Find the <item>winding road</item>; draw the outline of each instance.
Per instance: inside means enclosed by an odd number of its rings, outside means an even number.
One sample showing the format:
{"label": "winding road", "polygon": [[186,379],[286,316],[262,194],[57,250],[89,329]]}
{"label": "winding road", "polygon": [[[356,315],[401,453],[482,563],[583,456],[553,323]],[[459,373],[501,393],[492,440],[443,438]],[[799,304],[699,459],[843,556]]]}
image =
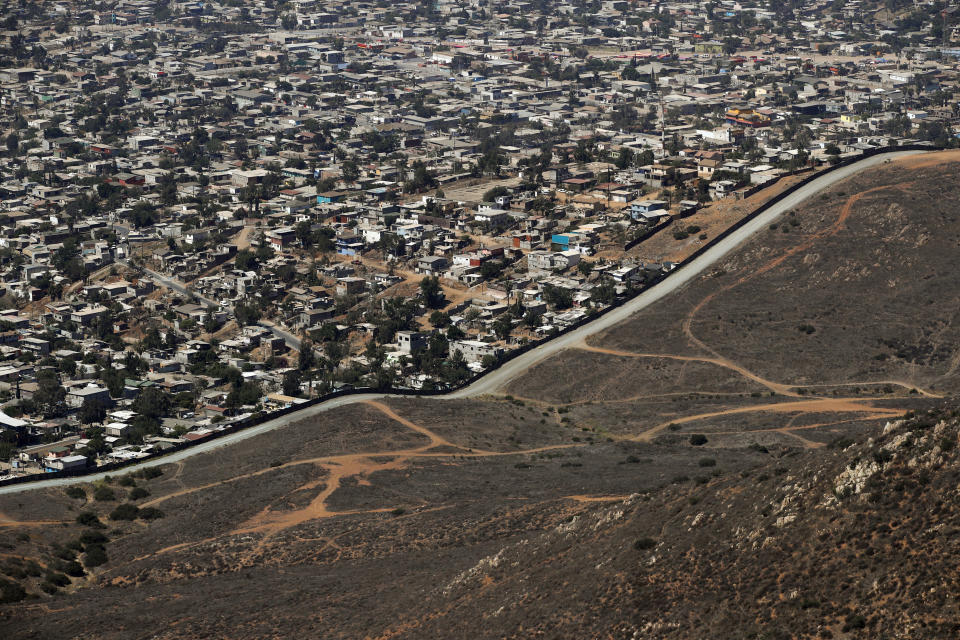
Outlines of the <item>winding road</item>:
{"label": "winding road", "polygon": [[[787,212],[824,189],[863,170],[902,157],[923,152],[903,151],[870,157],[816,178],[779,202],[709,249],[684,267],[624,304],[575,330],[547,342],[513,359],[466,387],[442,396],[424,396],[422,400],[442,402],[448,399],[470,398],[493,393],[543,360],[562,351],[579,346],[589,336],[609,329],[681,288]],[[263,423],[232,434],[126,468],[125,472],[172,463],[277,429],[294,422],[337,408],[392,397],[389,393],[370,393],[339,397]],[[101,480],[108,473],[97,473],[80,477],[40,480],[30,483],[0,487],[0,495]],[[179,291],[178,283],[147,270],[165,285]],[[212,300],[200,299],[207,304],[216,304]]]}

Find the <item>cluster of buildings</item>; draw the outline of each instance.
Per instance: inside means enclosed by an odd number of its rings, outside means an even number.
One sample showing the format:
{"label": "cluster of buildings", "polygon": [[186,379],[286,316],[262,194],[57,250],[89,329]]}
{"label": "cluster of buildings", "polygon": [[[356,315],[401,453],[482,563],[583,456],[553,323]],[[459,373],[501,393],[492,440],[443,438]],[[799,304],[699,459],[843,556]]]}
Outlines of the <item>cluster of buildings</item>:
{"label": "cluster of buildings", "polygon": [[444,388],[495,365],[505,353],[581,321],[673,268],[673,260],[706,238],[677,231],[652,257],[643,243],[719,201],[742,198],[789,175],[808,172],[876,147],[905,144],[955,145],[959,129],[957,11],[950,3],[811,2],[800,8],[782,2],[471,1],[399,5],[361,0],[218,2],[110,0],[96,5],[67,1],[13,6],[0,20],[0,377],[0,474],[51,471],[142,456],[187,439],[200,439],[236,419],[347,386]]}

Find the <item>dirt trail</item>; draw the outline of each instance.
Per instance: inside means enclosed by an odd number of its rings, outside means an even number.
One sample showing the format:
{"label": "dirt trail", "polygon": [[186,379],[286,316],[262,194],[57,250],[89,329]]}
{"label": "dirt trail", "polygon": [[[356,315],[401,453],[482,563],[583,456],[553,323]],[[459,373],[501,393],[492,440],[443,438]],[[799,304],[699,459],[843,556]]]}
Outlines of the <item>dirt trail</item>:
{"label": "dirt trail", "polygon": [[562,497],[565,499],[572,500],[581,503],[593,503],[614,502],[623,501],[630,497],[629,495],[594,496],[586,495],[570,495]]}
{"label": "dirt trail", "polygon": [[395,421],[422,435],[430,439],[430,444],[424,448],[429,448],[441,446],[447,446],[462,449],[457,445],[455,445],[426,428],[410,421],[397,414],[392,408],[380,402],[374,401],[368,401],[363,403],[378,410]]}
{"label": "dirt trail", "polygon": [[[731,435],[735,436],[752,433],[781,433],[797,437],[797,434],[792,432],[811,430],[856,422],[886,419],[890,419],[891,415],[885,414],[868,415],[850,419],[816,423],[795,426],[739,430],[733,431],[712,431],[709,435],[718,436]],[[820,446],[823,443],[813,443]]]}
{"label": "dirt trail", "polygon": [[[334,511],[329,508],[328,501],[341,485],[344,478],[357,478],[360,485],[370,485],[369,476],[378,472],[405,469],[412,459],[449,458],[451,457],[473,458],[532,454],[579,446],[575,444],[554,445],[508,452],[470,450],[456,445],[432,431],[401,416],[388,406],[377,401],[367,401],[368,405],[415,432],[428,438],[428,443],[418,447],[401,450],[389,450],[321,457],[294,461],[201,486],[179,490],[144,503],[143,506],[153,506],[170,499],[290,467],[302,465],[315,465],[327,472],[325,476],[310,481],[294,489],[291,494],[313,490],[322,485],[323,489],[303,508],[286,511],[275,510],[269,505],[227,535],[263,534],[252,555],[256,556],[279,533],[311,521],[337,516],[389,512],[391,507],[361,510]],[[216,540],[220,537],[176,544],[157,550],[153,555],[184,549]],[[439,447],[448,447],[455,451],[430,451]]]}
{"label": "dirt trail", "polygon": [[900,387],[909,390],[915,390],[918,394],[928,398],[933,398],[937,399],[946,397],[944,395],[936,393],[928,389],[925,389],[907,381],[893,380],[878,380],[880,381],[858,382],[830,383],[823,383],[799,385],[805,388],[828,387],[878,386],[881,385],[891,385]]}
{"label": "dirt trail", "polygon": [[[275,511],[269,505],[246,523],[230,533],[234,535],[257,533],[265,534],[260,543],[260,547],[276,534],[309,521],[338,516],[358,513],[385,512],[391,509],[351,511],[331,511],[326,502],[340,486],[342,479],[350,477],[366,476],[379,471],[399,470],[405,468],[408,457],[397,457],[385,462],[375,462],[364,456],[357,455],[342,459],[339,463],[322,465],[329,473],[325,480],[325,487],[311,501],[305,508],[288,511]],[[313,481],[300,487],[296,491],[312,490],[322,481]]]}
{"label": "dirt trail", "polygon": [[792,390],[792,386],[768,380],[721,356],[712,357],[692,356],[686,356],[667,354],[641,353],[629,352],[593,346],[585,343],[575,347],[582,350],[615,356],[641,358],[655,358],[668,359],[689,362],[704,362],[732,370],[744,377],[757,383],[779,394],[791,397],[802,397],[797,392]]}
{"label": "dirt trail", "polygon": [[247,225],[239,233],[235,241],[231,243],[237,246],[238,250],[248,249],[250,246],[250,241],[254,231],[255,231],[255,227]]}
{"label": "dirt trail", "polygon": [[28,521],[19,521],[7,518],[0,515],[0,528],[29,527],[33,527],[59,525],[68,523],[70,521],[62,520]]}
{"label": "dirt trail", "polygon": [[[716,417],[752,413],[860,413],[867,414],[867,419],[890,418],[899,417],[906,413],[906,409],[883,408],[870,405],[857,398],[839,398],[833,399],[820,398],[803,401],[795,401],[735,408],[726,410],[705,413],[673,419],[658,425],[630,439],[639,442],[648,442],[672,424],[684,424]],[[781,427],[769,431],[789,431],[801,429],[805,427]]]}

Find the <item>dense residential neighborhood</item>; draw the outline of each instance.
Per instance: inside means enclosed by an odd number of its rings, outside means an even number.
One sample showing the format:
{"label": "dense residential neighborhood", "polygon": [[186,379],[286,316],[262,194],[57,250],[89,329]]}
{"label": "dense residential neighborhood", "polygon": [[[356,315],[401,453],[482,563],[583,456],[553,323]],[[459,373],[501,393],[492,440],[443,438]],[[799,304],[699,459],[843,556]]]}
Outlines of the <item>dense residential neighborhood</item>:
{"label": "dense residential neighborhood", "polygon": [[[772,194],[804,176],[877,148],[915,144],[956,147],[960,130],[960,9],[942,2],[844,0],[803,2],[451,1],[405,4],[375,1],[7,2],[0,13],[0,478],[92,467],[141,457],[212,434],[235,422],[347,388],[445,390],[497,365],[511,352],[576,325],[657,280]],[[800,210],[781,226],[783,234],[803,225]]]}

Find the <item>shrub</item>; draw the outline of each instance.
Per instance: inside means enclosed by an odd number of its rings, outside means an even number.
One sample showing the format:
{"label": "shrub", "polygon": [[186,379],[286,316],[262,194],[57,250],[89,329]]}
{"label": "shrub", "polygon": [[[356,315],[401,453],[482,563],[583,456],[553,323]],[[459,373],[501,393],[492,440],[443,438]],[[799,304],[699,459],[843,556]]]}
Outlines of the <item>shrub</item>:
{"label": "shrub", "polygon": [[161,510],[154,507],[146,507],[139,510],[138,517],[143,520],[151,520],[158,519],[164,517],[164,514]]}
{"label": "shrub", "polygon": [[50,582],[44,582],[39,585],[42,591],[51,595],[57,593],[58,587],[54,584]]}
{"label": "shrub", "polygon": [[74,560],[76,556],[76,551],[68,548],[62,547],[56,547],[53,552],[54,557],[67,561]]}
{"label": "shrub", "polygon": [[14,560],[19,560],[19,558],[12,558],[7,564],[0,567],[0,571],[11,578],[18,579],[24,579],[28,575],[25,569],[15,563]]}
{"label": "shrub", "polygon": [[25,571],[28,576],[39,577],[42,573],[42,568],[36,561],[30,560],[25,563],[24,568]]}
{"label": "shrub", "polygon": [[698,462],[699,467],[712,467],[716,466],[716,460],[712,458],[701,458]]}
{"label": "shrub", "polygon": [[653,538],[648,537],[644,537],[635,541],[634,546],[635,550],[647,550],[651,549],[655,547],[657,543]]}
{"label": "shrub", "polygon": [[79,537],[79,542],[85,546],[94,545],[102,545],[109,541],[109,539],[106,535],[99,531],[86,531]]}
{"label": "shrub", "polygon": [[102,486],[98,486],[94,491],[94,499],[98,501],[111,501],[116,500],[116,495],[114,491],[110,487]]}
{"label": "shrub", "polygon": [[878,465],[882,465],[890,462],[893,458],[893,453],[885,449],[882,448],[878,450],[873,452],[872,456],[874,460]]}
{"label": "shrub", "polygon": [[22,586],[15,582],[0,578],[0,604],[13,603],[21,601],[27,597],[26,592]]}
{"label": "shrub", "polygon": [[149,467],[131,473],[130,475],[134,477],[143,479],[148,480],[159,477],[163,475],[163,471],[156,467]]}
{"label": "shrub", "polygon": [[123,476],[118,480],[118,485],[127,487],[136,486],[135,480],[130,474]]}
{"label": "shrub", "polygon": [[76,522],[84,526],[103,528],[104,526],[94,512],[84,511],[77,515]]}
{"label": "shrub", "polygon": [[71,583],[70,579],[65,575],[61,573],[53,572],[48,572],[45,576],[45,581],[53,584],[59,587],[67,586]]}
{"label": "shrub", "polygon": [[105,549],[102,545],[90,545],[87,549],[83,557],[84,564],[88,567],[95,567],[100,566],[106,563],[108,559]]}
{"label": "shrub", "polygon": [[65,492],[68,497],[73,499],[84,500],[87,498],[87,495],[83,488],[76,486],[68,487]]}
{"label": "shrub", "polygon": [[842,630],[846,632],[853,630],[866,628],[866,620],[864,616],[860,615],[852,615],[848,616]]}
{"label": "shrub", "polygon": [[701,434],[692,434],[689,441],[691,445],[696,446],[701,446],[709,442],[705,435]]}
{"label": "shrub", "polygon": [[136,487],[131,490],[129,497],[130,500],[138,500],[147,497],[151,495],[149,491],[141,487]]}
{"label": "shrub", "polygon": [[139,510],[135,505],[128,503],[118,505],[109,515],[110,520],[124,520],[131,521],[137,518],[139,514]]}
{"label": "shrub", "polygon": [[70,576],[79,577],[84,576],[84,571],[82,566],[74,560],[69,561],[59,561],[53,564],[53,568]]}

